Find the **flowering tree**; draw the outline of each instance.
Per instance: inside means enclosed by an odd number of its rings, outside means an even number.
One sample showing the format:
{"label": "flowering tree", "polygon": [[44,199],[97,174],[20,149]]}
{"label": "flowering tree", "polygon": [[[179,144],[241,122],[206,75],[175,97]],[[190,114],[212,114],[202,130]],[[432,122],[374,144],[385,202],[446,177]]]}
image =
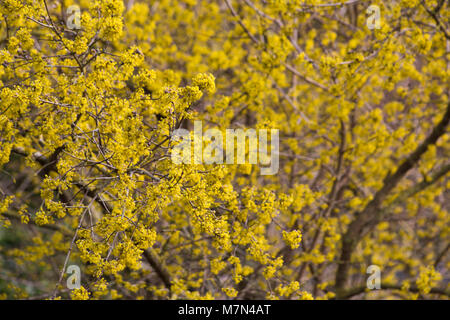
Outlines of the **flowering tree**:
{"label": "flowering tree", "polygon": [[[450,120],[449,80],[450,34],[448,26],[449,4],[443,0],[344,1],[324,0],[160,0],[54,0],[3,0],[0,4],[0,288],[0,298],[144,299],[213,298],[261,299],[448,298],[450,218],[448,212],[450,157],[448,124]],[[170,154],[177,142],[172,139],[175,129],[193,129],[193,120],[201,120],[204,128],[279,129],[279,171],[273,175],[262,175],[260,166],[248,164],[175,163]],[[366,269],[374,264],[381,272],[377,291],[368,286]],[[76,265],[75,279],[66,271]],[[81,285],[72,289],[71,280]]]}

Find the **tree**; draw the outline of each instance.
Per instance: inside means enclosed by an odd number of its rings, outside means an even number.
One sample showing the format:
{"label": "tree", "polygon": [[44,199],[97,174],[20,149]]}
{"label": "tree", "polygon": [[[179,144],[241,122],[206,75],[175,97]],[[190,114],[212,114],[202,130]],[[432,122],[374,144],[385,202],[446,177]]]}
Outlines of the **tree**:
{"label": "tree", "polygon": [[[450,118],[448,2],[443,0],[403,1],[242,0],[207,1],[177,0],[145,1],[97,0],[93,1],[5,0],[0,5],[0,219],[0,296],[7,298],[140,299],[211,298],[263,299],[448,298],[449,238],[449,124]],[[228,129],[279,129],[279,171],[274,175],[262,175],[260,165],[238,164],[175,163],[170,155],[178,142],[172,138],[176,129],[192,131],[194,120],[201,121],[204,129],[216,129],[223,133]],[[368,266],[377,265],[381,271],[381,290],[369,290],[366,285]],[[81,267],[81,288],[71,290],[65,285],[70,264]]]}

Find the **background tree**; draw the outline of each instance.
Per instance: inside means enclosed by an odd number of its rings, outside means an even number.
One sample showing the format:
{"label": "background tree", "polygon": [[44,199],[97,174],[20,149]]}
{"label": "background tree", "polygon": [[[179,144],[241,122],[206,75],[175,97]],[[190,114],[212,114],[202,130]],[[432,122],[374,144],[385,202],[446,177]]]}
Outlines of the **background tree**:
{"label": "background tree", "polygon": [[[7,298],[144,299],[255,298],[309,299],[350,298],[448,298],[449,234],[448,206],[449,190],[449,59],[448,2],[443,0],[407,1],[254,0],[195,1],[189,0],[134,1],[108,0],[83,1],[5,0],[0,3],[0,181],[0,296]],[[192,120],[202,120],[204,128],[276,128],[280,130],[280,169],[277,175],[262,176],[257,165],[175,165],[170,158],[172,131],[181,127],[192,128]],[[70,291],[65,284],[67,266],[76,263],[82,269],[81,289]],[[378,265],[382,274],[381,290],[366,290],[367,266]],[[371,4],[380,8],[380,28],[368,29],[366,10]],[[74,27],[76,10],[68,10],[72,4],[80,8],[80,24]]]}

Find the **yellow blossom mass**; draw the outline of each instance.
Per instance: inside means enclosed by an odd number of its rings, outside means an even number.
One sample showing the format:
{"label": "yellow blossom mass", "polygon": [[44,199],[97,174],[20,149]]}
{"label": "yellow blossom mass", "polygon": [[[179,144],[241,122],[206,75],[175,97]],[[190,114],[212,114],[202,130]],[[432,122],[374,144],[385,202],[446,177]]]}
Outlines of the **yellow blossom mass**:
{"label": "yellow blossom mass", "polygon": [[[440,0],[407,1],[271,0],[2,0],[0,8],[0,298],[9,299],[305,299],[449,299],[450,198],[450,139],[450,47],[449,2]],[[193,121],[201,121],[204,131],[211,129],[224,134],[229,129],[279,130],[279,171],[265,176],[260,165],[247,163],[175,163],[170,156],[177,143],[172,137],[177,128],[186,130],[194,141]],[[372,291],[367,285],[369,265],[381,269],[380,288]],[[244,143],[247,156],[252,146]],[[209,141],[200,138],[200,148]]]}

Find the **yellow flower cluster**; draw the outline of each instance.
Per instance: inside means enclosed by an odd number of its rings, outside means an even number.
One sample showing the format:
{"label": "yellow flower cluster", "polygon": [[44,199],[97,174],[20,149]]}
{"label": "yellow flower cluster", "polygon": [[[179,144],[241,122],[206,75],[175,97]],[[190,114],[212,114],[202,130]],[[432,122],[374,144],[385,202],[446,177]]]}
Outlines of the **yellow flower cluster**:
{"label": "yellow flower cluster", "polygon": [[[329,6],[330,1],[282,1],[140,0],[47,1],[5,0],[0,1],[0,249],[0,268],[9,282],[0,298],[23,297],[57,289],[59,298],[88,299],[220,299],[229,298],[312,299],[349,298],[361,284],[349,280],[366,277],[364,266],[369,262],[381,266],[383,280],[399,288],[403,280],[416,284],[400,291],[405,297],[417,290],[424,298],[449,297],[438,271],[450,267],[445,252],[450,235],[447,196],[449,147],[448,118],[448,32],[444,18],[450,14],[450,8],[439,1],[372,0],[370,4],[380,7],[380,29],[367,28],[366,1]],[[201,121],[204,129],[236,129],[279,130],[279,171],[274,176],[261,175],[261,166],[250,164],[179,164],[172,161],[171,153],[179,142],[174,138],[177,128],[191,131],[195,120]],[[67,294],[59,277],[65,261],[80,265],[84,286]],[[78,28],[69,26],[74,13],[66,10],[75,4],[80,12]],[[360,295],[392,298],[392,288],[375,294],[364,292]],[[210,142],[193,131],[189,138],[200,138],[201,147]],[[203,156],[194,145],[192,158]],[[245,156],[250,157],[250,143],[246,143]],[[25,287],[18,277],[29,278]],[[418,278],[410,270],[420,270]]]}

